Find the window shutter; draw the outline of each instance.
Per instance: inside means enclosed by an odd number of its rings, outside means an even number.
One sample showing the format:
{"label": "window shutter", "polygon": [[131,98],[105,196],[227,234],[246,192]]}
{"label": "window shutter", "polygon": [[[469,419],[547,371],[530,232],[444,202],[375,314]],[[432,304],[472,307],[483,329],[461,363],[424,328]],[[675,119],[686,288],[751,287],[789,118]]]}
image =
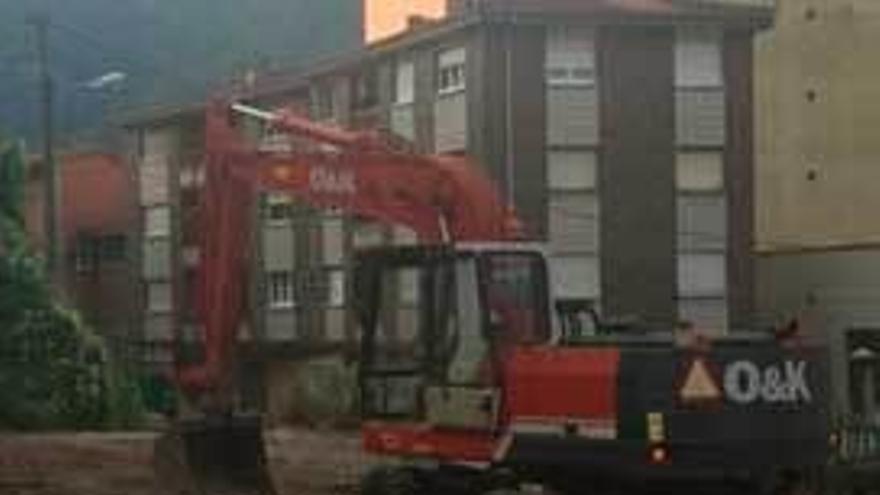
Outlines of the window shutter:
{"label": "window shutter", "polygon": [[396,72],[395,95],[395,103],[402,104],[414,103],[415,66],[412,61],[402,61],[397,64]]}
{"label": "window shutter", "polygon": [[722,296],[726,289],[726,258],[724,254],[679,254],[678,259],[678,278],[679,294],[685,297],[704,296]]}
{"label": "window shutter", "polygon": [[552,282],[555,292],[554,296],[558,298],[578,298],[597,299],[600,292],[600,272],[598,258],[591,256],[554,256],[550,261]]}
{"label": "window shutter", "polygon": [[678,30],[675,54],[675,74],[677,87],[723,87],[722,66],[721,41],[720,33],[716,30],[708,28],[683,28]]}
{"label": "window shutter", "polygon": [[548,154],[547,164],[548,174],[548,186],[554,190],[574,190],[595,189],[596,183],[596,155],[592,152],[568,151],[553,151]]}

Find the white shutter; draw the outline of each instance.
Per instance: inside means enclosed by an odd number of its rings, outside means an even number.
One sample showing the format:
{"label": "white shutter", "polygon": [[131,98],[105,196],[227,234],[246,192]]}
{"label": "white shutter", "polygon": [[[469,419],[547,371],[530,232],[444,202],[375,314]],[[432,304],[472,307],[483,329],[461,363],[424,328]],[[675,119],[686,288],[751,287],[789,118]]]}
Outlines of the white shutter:
{"label": "white shutter", "polygon": [[420,303],[420,291],[419,284],[420,270],[412,268],[407,269],[402,269],[398,271],[399,302],[403,305],[416,305]]}
{"label": "white shutter", "polygon": [[149,205],[168,202],[169,194],[169,166],[167,158],[163,155],[147,155],[142,161],[140,169],[140,187],[141,203],[144,205]]}
{"label": "white shutter", "polygon": [[441,51],[438,57],[438,64],[440,68],[452,67],[453,66],[466,64],[466,53],[465,48],[461,47]]}
{"label": "white shutter", "polygon": [[552,285],[555,298],[577,298],[598,299],[600,291],[600,271],[598,258],[593,256],[553,256],[550,261]]}
{"label": "white shutter", "polygon": [[548,153],[547,160],[548,188],[555,190],[573,190],[594,189],[596,185],[596,155],[592,152],[566,151],[554,151]]}
{"label": "white shutter", "polygon": [[595,82],[595,33],[593,29],[589,28],[563,26],[550,29],[547,34],[546,51],[546,73],[548,80],[551,84],[587,84]]}
{"label": "white shutter", "polygon": [[724,254],[680,254],[677,259],[678,263],[678,280],[679,294],[684,297],[705,296],[724,296],[726,288],[726,258]]}
{"label": "white shutter", "polygon": [[392,227],[393,245],[398,246],[406,246],[418,244],[418,236],[415,231],[407,227],[399,226]]}
{"label": "white shutter", "polygon": [[322,229],[322,240],[323,262],[330,265],[337,265],[343,263],[344,249],[344,238],[343,219],[338,217],[328,217],[323,220]]}
{"label": "white shutter", "polygon": [[328,296],[328,302],[330,306],[338,307],[345,305],[345,289],[346,279],[344,270],[334,270],[329,273]]}
{"label": "white shutter", "polygon": [[715,191],[723,189],[724,184],[723,173],[723,158],[721,152],[679,152],[676,157],[676,178],[678,191]]}
{"label": "white shutter", "polygon": [[414,102],[415,66],[412,61],[399,61],[396,67],[395,103],[400,104],[409,104]]}
{"label": "white shutter", "polygon": [[145,209],[145,214],[144,229],[146,237],[161,237],[170,235],[171,230],[170,225],[170,208],[167,206],[159,206]]}
{"label": "white shutter", "polygon": [[719,30],[710,28],[680,28],[677,33],[677,39],[675,53],[675,74],[677,87],[723,87],[722,68],[721,39]]}
{"label": "white shutter", "polygon": [[144,155],[168,155],[173,151],[175,140],[175,135],[172,130],[159,128],[145,131],[143,137],[143,147]]}
{"label": "white shutter", "polygon": [[688,195],[679,197],[677,201],[677,211],[678,251],[713,250],[724,250],[727,244],[727,226],[725,197],[721,195]]}
{"label": "white shutter", "polygon": [[166,282],[147,283],[147,307],[149,312],[166,312],[172,310],[172,293],[171,284]]}
{"label": "white shutter", "polygon": [[385,244],[384,233],[384,228],[382,224],[371,222],[359,222],[355,224],[353,234],[353,243],[354,247],[359,248],[379,246]]}
{"label": "white shutter", "polygon": [[557,253],[569,252],[594,253],[598,251],[598,228],[599,218],[597,196],[589,192],[571,193],[551,193],[549,200],[549,237],[551,249]]}
{"label": "white shutter", "polygon": [[711,334],[722,334],[726,332],[728,325],[728,314],[727,301],[722,298],[708,298],[706,299],[683,299],[679,301],[679,319],[693,323],[695,328]]}

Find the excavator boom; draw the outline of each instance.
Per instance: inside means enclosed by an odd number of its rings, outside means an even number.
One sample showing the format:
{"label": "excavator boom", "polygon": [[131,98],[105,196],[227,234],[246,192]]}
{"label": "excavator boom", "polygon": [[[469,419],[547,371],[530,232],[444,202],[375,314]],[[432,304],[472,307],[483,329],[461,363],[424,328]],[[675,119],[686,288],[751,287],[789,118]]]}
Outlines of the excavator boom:
{"label": "excavator boom", "polygon": [[[235,414],[235,354],[239,327],[244,320],[254,199],[261,191],[286,192],[315,207],[339,209],[353,215],[388,224],[408,226],[423,243],[435,245],[455,241],[498,241],[522,238],[522,228],[512,211],[501,199],[490,180],[464,157],[417,154],[377,132],[353,132],[313,122],[288,111],[273,113],[216,100],[208,105],[205,123],[205,181],[199,209],[199,260],[196,305],[200,324],[203,359],[196,363],[178,362],[174,373],[178,387],[206,417],[198,420],[177,421],[172,431],[157,443],[156,464],[162,479],[173,482],[176,493],[206,493],[225,483],[244,493],[274,493],[266,471],[260,421]],[[262,152],[252,148],[230,122],[232,112],[256,118],[304,143],[284,152]],[[241,452],[245,455],[225,456],[218,452]]]}

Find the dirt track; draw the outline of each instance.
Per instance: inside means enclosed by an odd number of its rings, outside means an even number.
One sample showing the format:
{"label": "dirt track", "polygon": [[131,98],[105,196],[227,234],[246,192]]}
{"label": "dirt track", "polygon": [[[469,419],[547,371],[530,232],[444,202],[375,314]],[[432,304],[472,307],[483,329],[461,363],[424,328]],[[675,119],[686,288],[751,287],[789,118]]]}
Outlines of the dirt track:
{"label": "dirt track", "polygon": [[[150,466],[151,449],[154,433],[76,433],[72,434],[44,434],[32,435],[0,434],[0,495],[161,495]],[[360,453],[357,435],[331,432],[326,433],[301,430],[281,430],[267,436],[267,444],[273,476],[280,495],[325,495],[354,493],[356,481],[369,461]]]}

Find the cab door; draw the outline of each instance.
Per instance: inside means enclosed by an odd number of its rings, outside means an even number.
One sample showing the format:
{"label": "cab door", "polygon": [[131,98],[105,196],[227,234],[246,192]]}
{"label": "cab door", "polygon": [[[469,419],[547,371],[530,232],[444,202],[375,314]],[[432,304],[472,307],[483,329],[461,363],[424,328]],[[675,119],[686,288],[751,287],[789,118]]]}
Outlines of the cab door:
{"label": "cab door", "polygon": [[435,341],[436,357],[439,362],[438,372],[425,392],[426,420],[432,427],[441,428],[476,430],[493,430],[497,423],[500,397],[499,382],[492,342],[485,326],[486,320],[481,296],[482,288],[479,281],[478,258],[471,256],[457,258],[454,267],[454,292],[452,296],[451,313],[444,328],[439,328]]}

